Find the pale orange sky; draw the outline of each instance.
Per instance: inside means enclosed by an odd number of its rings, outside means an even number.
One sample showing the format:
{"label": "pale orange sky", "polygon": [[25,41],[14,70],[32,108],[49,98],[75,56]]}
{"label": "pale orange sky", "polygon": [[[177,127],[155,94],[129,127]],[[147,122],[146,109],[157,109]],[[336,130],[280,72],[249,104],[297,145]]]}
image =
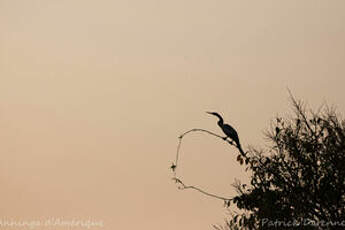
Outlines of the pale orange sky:
{"label": "pale orange sky", "polygon": [[[263,131],[269,127],[271,119],[277,114],[285,114],[289,111],[287,86],[299,98],[306,100],[313,108],[325,102],[338,107],[339,112],[344,113],[345,57],[345,2],[341,0],[325,1],[318,0],[262,1],[223,1],[177,0],[173,1],[139,0],[94,1],[86,0],[0,0],[0,153],[1,219],[30,220],[50,218],[104,220],[104,229],[143,229],[158,230],[195,229],[202,230],[211,229],[211,224],[222,223],[227,214],[220,201],[213,200],[193,191],[179,191],[171,180],[170,164],[174,160],[178,135],[191,128],[203,128],[220,133],[215,118],[207,115],[204,111],[213,110],[222,113],[226,121],[237,128],[243,145],[264,146]],[[220,141],[209,136],[193,134],[183,142],[180,173],[186,181],[218,194],[232,196],[235,192],[231,185],[236,178],[245,180],[244,170],[235,161],[236,151]]]}

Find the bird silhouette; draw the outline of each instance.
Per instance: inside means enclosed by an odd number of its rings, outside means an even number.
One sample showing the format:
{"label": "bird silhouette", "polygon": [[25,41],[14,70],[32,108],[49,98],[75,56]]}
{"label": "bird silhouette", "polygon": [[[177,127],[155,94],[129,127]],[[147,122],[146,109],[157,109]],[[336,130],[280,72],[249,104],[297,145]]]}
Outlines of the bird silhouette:
{"label": "bird silhouette", "polygon": [[244,151],[242,149],[239,139],[237,131],[230,125],[228,124],[224,124],[224,120],[223,120],[222,116],[215,112],[207,112],[207,113],[215,116],[218,117],[219,121],[217,123],[218,125],[226,135],[227,136],[222,139],[227,140],[225,139],[229,138],[236,143],[237,147],[242,155],[245,155]]}

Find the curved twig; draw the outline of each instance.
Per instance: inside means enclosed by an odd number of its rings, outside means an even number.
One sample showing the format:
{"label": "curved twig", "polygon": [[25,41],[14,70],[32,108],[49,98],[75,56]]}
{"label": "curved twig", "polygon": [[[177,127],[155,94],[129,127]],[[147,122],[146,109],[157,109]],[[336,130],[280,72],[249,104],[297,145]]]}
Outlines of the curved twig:
{"label": "curved twig", "polygon": [[[214,136],[220,138],[224,140],[224,137],[221,136],[217,134],[207,130],[198,128],[194,128],[194,129],[189,130],[185,132],[178,137],[179,138],[179,142],[177,148],[176,157],[175,161],[173,165],[174,167],[174,172],[176,176],[176,168],[178,164],[179,154],[182,142],[183,137],[192,132],[204,132]],[[234,146],[237,147],[233,142],[227,139],[225,141]]]}
{"label": "curved twig", "polygon": [[174,163],[172,164],[171,169],[173,170],[174,174],[173,180],[181,186],[177,187],[182,190],[189,189],[195,190],[207,196],[215,198],[224,201],[225,205],[229,206],[232,199],[223,197],[215,194],[210,193],[198,187],[190,185],[187,185],[183,182],[177,177],[177,169],[180,151],[183,137],[192,132],[204,132],[206,133],[222,139],[223,140],[236,147],[236,148],[240,148],[239,147],[235,145],[232,141],[225,138],[217,134],[210,131],[203,129],[195,128],[185,132],[179,136],[179,142],[177,147],[176,158]]}
{"label": "curved twig", "polygon": [[184,184],[181,180],[177,178],[173,178],[173,181],[174,179],[176,183],[180,184],[180,186],[178,187],[180,190],[191,189],[195,190],[207,196],[214,197],[214,198],[222,200],[228,202],[233,200],[228,198],[227,198],[214,194],[210,193],[199,188],[198,187]]}

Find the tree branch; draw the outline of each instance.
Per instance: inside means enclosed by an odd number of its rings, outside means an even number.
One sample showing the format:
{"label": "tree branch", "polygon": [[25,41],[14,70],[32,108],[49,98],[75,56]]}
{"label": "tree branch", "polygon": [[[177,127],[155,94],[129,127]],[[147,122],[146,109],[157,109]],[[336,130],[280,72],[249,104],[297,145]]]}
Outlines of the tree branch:
{"label": "tree branch", "polygon": [[178,188],[181,190],[190,189],[195,190],[207,196],[209,196],[218,199],[223,200],[225,202],[229,202],[233,200],[228,198],[227,198],[217,195],[210,193],[195,186],[189,185],[187,185],[184,183],[179,179],[175,177],[172,179],[177,183],[181,185]]}
{"label": "tree branch", "polygon": [[[189,189],[195,190],[207,196],[222,200],[227,207],[233,199],[232,199],[224,197],[214,194],[208,192],[195,186],[189,185],[187,185],[183,182],[177,177],[177,169],[180,151],[181,150],[182,140],[186,135],[192,132],[203,132],[221,139],[234,146],[240,151],[241,155],[243,155],[240,150],[238,146],[234,144],[231,140],[225,139],[221,136],[217,134],[207,130],[203,129],[195,128],[196,129],[192,129],[185,132],[179,136],[179,142],[177,147],[176,158],[174,163],[172,164],[171,169],[173,170],[174,174],[173,180],[181,186],[177,187],[182,190]],[[249,160],[248,156],[244,156],[245,158]]]}

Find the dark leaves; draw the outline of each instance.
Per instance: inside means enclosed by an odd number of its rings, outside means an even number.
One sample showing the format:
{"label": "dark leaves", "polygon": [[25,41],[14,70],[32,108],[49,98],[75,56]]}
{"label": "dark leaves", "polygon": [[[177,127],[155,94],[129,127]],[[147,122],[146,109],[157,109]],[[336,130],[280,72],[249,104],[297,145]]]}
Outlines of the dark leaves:
{"label": "dark leaves", "polygon": [[[345,220],[345,121],[340,121],[332,112],[326,111],[314,115],[313,113],[308,114],[302,109],[301,104],[295,103],[296,117],[285,120],[278,118],[270,139],[272,148],[269,150],[270,154],[262,154],[258,151],[252,151],[244,162],[249,165],[247,169],[252,174],[249,186],[241,185],[242,190],[233,200],[234,204],[241,210],[252,215],[250,220],[238,215],[230,221],[237,223],[237,226],[247,227],[247,229],[258,229],[263,218],[275,220],[282,219],[288,220],[301,219],[332,221],[340,221]],[[243,165],[243,159],[239,154],[237,161]]]}

